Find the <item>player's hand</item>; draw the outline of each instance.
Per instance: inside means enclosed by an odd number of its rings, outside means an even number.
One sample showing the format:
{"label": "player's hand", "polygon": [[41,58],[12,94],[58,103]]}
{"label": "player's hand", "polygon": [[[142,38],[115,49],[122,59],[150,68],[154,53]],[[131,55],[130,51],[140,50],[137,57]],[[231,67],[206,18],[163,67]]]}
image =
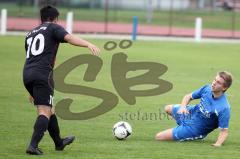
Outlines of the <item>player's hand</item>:
{"label": "player's hand", "polygon": [[216,147],[221,147],[223,145],[219,144],[215,143],[215,144],[210,145]]}
{"label": "player's hand", "polygon": [[96,46],[92,44],[89,44],[88,47],[92,53],[94,55],[99,56],[100,52],[100,49]]}
{"label": "player's hand", "polygon": [[29,102],[33,104],[34,100],[34,99],[30,94],[29,96]]}
{"label": "player's hand", "polygon": [[177,113],[180,114],[189,114],[189,113],[186,107],[185,106],[181,106]]}

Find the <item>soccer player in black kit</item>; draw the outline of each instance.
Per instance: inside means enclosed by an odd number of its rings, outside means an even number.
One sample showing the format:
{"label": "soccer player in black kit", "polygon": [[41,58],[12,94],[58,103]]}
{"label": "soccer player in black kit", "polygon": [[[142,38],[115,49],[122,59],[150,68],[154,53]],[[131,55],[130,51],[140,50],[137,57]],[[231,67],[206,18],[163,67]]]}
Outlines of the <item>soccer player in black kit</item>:
{"label": "soccer player in black kit", "polygon": [[59,43],[66,42],[76,46],[86,47],[90,50],[92,54],[97,55],[100,53],[99,48],[89,42],[82,39],[74,36],[68,33],[64,28],[57,24],[59,13],[57,9],[51,6],[47,6],[40,9],[41,24],[28,33],[25,40],[26,60],[23,71],[23,80],[25,87],[30,94],[29,98],[30,102],[33,102],[37,109],[38,115],[35,123],[31,141],[26,151],[26,153],[33,155],[42,155],[43,153],[38,147],[38,145],[44,135],[44,132],[48,130],[49,133],[55,144],[55,150],[62,151],[65,147],[73,142],[75,138],[74,136],[69,136],[65,138],[60,138],[60,132],[57,118],[52,108],[53,100],[53,87],[51,84],[53,80],[51,75],[53,70],[55,58],[56,56]]}

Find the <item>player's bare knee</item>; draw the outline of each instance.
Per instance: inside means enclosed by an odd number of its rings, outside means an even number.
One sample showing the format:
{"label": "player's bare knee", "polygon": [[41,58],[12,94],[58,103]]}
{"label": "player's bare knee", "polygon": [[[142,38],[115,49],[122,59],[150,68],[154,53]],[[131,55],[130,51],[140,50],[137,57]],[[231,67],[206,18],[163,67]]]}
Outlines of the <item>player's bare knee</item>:
{"label": "player's bare knee", "polygon": [[173,113],[172,112],[172,105],[166,105],[165,108],[165,112],[169,114]]}
{"label": "player's bare knee", "polygon": [[158,136],[160,135],[156,134],[155,136],[155,140],[158,140]]}
{"label": "player's bare knee", "polygon": [[162,133],[157,133],[155,137],[155,140],[159,141],[164,140],[164,135],[163,137]]}
{"label": "player's bare knee", "polygon": [[43,115],[47,117],[49,119],[51,115],[52,114],[51,109],[49,106],[39,105],[37,106],[38,114],[39,115]]}

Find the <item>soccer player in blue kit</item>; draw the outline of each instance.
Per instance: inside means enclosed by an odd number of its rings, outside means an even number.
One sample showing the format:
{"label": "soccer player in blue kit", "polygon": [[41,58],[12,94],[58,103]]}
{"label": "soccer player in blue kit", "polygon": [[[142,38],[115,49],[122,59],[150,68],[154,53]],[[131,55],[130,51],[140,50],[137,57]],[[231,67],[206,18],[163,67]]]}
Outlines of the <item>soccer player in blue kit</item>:
{"label": "soccer player in blue kit", "polygon": [[75,138],[74,136],[69,136],[62,139],[60,135],[60,130],[58,125],[58,121],[53,109],[52,110],[53,103],[54,87],[52,74],[56,57],[59,44],[65,42],[76,46],[85,47],[89,49],[93,55],[97,55],[100,53],[100,49],[96,46],[87,41],[69,34],[64,28],[57,24],[59,13],[57,9],[51,6],[47,6],[40,9],[41,24],[28,33],[25,40],[26,60],[23,71],[23,79],[24,85],[30,95],[30,101],[35,105],[37,109],[38,115],[33,128],[33,132],[31,140],[26,152],[31,155],[42,155],[43,153],[38,147],[39,143],[43,137],[45,132],[48,131],[55,145],[55,150],[62,151],[65,147],[73,142]]}
{"label": "soccer player in blue kit", "polygon": [[[227,99],[225,92],[232,84],[232,76],[229,72],[223,71],[217,74],[211,85],[206,85],[197,90],[196,90],[189,94],[185,95],[181,103],[182,104],[168,105],[165,107],[165,111],[175,119],[178,125],[176,127],[162,131],[156,134],[155,138],[160,141],[169,140],[182,141],[191,140],[202,139],[215,129],[217,128],[221,129],[219,135],[216,141],[212,146],[220,147],[224,142],[227,139],[230,115],[230,105]],[[188,105],[190,102],[190,100],[200,99],[199,103],[195,105]]]}

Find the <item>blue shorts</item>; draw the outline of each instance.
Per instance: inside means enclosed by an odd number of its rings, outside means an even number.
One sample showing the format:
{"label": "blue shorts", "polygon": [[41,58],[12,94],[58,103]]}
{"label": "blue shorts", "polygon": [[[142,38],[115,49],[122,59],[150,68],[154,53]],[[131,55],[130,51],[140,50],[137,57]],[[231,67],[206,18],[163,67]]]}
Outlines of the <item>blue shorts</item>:
{"label": "blue shorts", "polygon": [[194,116],[193,118],[191,111],[193,110],[194,106],[187,106],[187,110],[189,111],[189,114],[179,114],[177,113],[180,108],[180,105],[176,104],[178,105],[173,105],[172,114],[173,118],[175,119],[177,124],[179,125],[174,128],[173,129],[173,139],[179,141],[194,140],[198,139],[202,139],[207,136],[205,135],[197,133],[199,132],[197,128],[195,126],[193,120]]}

